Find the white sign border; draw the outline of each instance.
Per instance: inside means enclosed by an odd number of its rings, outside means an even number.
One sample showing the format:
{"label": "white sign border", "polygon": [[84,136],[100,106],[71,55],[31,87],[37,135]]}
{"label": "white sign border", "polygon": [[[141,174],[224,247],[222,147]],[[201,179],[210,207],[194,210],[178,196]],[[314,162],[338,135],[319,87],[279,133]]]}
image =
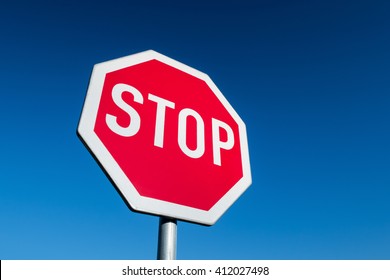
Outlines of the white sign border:
{"label": "white sign border", "polygon": [[[156,215],[169,217],[206,225],[213,225],[223,214],[241,195],[250,185],[252,181],[250,167],[246,127],[244,123],[236,112],[216,86],[212,81],[208,75],[159,53],[152,50],[148,50],[143,52],[97,64],[93,68],[85,101],[78,128],[78,134],[115,184],[117,188],[133,210]],[[243,172],[243,176],[211,209],[207,211],[151,198],[141,196],[101,141],[94,131],[95,123],[105,78],[106,74],[117,70],[138,64],[155,59],[189,74],[206,82],[223,105],[237,123],[239,128]]]}

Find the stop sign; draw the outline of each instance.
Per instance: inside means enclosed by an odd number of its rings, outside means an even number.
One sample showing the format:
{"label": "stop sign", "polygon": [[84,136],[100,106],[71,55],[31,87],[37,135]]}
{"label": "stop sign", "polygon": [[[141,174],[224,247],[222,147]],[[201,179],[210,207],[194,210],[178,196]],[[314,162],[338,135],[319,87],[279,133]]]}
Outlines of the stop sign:
{"label": "stop sign", "polygon": [[103,168],[123,197],[133,210],[156,215],[165,216],[207,225],[212,225],[251,184],[251,177],[245,124],[209,77],[201,72],[152,50],[98,64],[94,66],[77,133]]}

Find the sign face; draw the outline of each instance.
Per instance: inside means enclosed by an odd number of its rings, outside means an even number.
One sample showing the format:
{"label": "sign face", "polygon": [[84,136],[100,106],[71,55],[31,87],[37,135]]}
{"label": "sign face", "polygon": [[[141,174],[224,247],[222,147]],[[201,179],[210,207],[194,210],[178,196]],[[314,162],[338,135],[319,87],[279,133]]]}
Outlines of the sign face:
{"label": "sign face", "polygon": [[207,225],[212,225],[251,184],[251,177],[245,124],[209,77],[201,72],[156,52],[151,50],[98,64],[94,66],[78,129],[79,136],[106,172],[131,208],[136,211],[179,219]]}

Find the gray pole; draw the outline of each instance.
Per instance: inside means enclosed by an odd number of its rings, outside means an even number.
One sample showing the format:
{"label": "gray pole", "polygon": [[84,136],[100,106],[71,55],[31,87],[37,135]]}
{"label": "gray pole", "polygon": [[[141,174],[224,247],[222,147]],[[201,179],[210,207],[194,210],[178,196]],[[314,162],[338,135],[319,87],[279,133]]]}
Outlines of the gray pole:
{"label": "gray pole", "polygon": [[160,260],[176,260],[176,251],[177,229],[177,223],[176,219],[169,218],[165,217],[160,217],[159,224],[158,242],[158,246],[157,259]]}

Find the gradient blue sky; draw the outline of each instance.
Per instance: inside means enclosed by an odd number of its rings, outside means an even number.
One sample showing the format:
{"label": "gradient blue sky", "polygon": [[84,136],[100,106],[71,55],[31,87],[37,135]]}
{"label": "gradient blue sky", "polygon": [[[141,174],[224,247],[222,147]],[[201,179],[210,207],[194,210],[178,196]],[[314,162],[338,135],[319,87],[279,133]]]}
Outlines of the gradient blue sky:
{"label": "gradient blue sky", "polygon": [[0,259],[156,259],[158,218],[131,212],[77,137],[76,130],[93,64],[150,49],[160,52],[208,74],[247,124],[253,184],[213,227],[206,227],[182,222],[178,223],[178,259],[390,259],[390,1],[234,1],[68,1],[2,1],[0,5],[0,152]]}

